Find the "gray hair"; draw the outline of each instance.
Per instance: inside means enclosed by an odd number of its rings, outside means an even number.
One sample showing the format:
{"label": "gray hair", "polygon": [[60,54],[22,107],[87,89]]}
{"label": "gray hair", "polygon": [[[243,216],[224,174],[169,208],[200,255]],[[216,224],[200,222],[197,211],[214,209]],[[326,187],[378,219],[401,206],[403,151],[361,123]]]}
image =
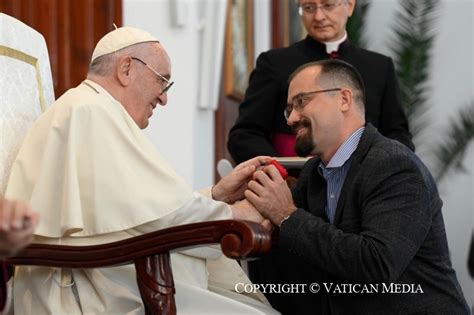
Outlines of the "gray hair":
{"label": "gray hair", "polygon": [[111,75],[117,62],[119,58],[126,54],[131,54],[138,55],[141,51],[140,47],[136,47],[150,42],[146,42],[144,43],[140,43],[129,46],[121,49],[115,52],[110,53],[99,57],[92,61],[90,65],[89,64],[88,74],[91,74],[101,76],[106,76]]}
{"label": "gray hair", "polygon": [[105,76],[110,75],[113,70],[113,66],[117,63],[118,56],[117,51],[113,53],[107,54],[99,57],[92,61],[90,65],[89,64],[88,74],[91,74],[101,76]]}

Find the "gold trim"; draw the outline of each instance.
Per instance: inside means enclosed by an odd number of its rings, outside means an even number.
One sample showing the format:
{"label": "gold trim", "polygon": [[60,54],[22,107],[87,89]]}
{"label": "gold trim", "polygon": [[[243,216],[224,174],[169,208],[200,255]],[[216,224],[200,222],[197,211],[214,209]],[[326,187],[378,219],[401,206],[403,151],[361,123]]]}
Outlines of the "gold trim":
{"label": "gold trim", "polygon": [[1,55],[22,61],[27,63],[35,67],[36,79],[38,87],[39,95],[40,106],[42,111],[44,112],[46,108],[46,104],[44,94],[43,86],[41,78],[41,74],[40,72],[38,59],[19,50],[4,46],[0,44],[0,55]]}

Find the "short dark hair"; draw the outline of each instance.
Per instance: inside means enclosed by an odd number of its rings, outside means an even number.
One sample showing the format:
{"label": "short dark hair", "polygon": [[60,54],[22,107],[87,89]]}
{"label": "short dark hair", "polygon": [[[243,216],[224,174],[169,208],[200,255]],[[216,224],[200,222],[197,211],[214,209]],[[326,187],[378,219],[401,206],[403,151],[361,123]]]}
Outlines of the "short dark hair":
{"label": "short dark hair", "polygon": [[325,60],[317,61],[304,64],[296,69],[289,77],[288,82],[291,82],[298,73],[307,68],[315,66],[319,66],[321,70],[317,83],[325,88],[337,88],[343,86],[347,86],[352,90],[355,103],[358,105],[360,110],[361,109],[363,113],[365,109],[365,89],[363,81],[360,74],[356,68],[348,63],[337,59],[327,59]]}

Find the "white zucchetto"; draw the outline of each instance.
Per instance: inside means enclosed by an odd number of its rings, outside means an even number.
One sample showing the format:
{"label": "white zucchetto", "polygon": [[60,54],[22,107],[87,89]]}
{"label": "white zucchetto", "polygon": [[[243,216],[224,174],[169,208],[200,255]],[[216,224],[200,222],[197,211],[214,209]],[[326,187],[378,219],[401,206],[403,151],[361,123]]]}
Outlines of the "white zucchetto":
{"label": "white zucchetto", "polygon": [[143,30],[137,28],[131,27],[122,27],[114,30],[108,33],[101,38],[97,44],[94,50],[92,55],[91,62],[100,57],[107,54],[115,52],[135,44],[147,42],[159,42],[159,40],[149,33]]}

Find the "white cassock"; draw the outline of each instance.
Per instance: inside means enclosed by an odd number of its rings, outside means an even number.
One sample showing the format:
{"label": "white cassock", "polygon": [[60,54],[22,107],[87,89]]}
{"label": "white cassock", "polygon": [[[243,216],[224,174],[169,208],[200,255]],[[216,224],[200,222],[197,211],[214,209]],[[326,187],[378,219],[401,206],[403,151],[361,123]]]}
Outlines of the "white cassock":
{"label": "white cassock", "polygon": [[[97,83],[87,80],[77,87],[68,91],[41,116],[28,133],[13,167],[6,193],[7,197],[29,202],[40,215],[40,221],[35,233],[35,243],[73,245],[91,245],[117,241],[164,228],[193,222],[228,219],[232,218],[231,210],[227,205],[195,192],[176,174],[144,135],[119,102]],[[144,310],[136,283],[134,265],[97,269],[67,269],[39,267],[18,267],[14,281],[14,312],[20,314],[143,314]],[[227,290],[239,282],[250,283],[235,261],[219,258],[218,268],[229,268],[228,277],[215,279],[220,288],[208,282],[206,259],[217,259],[222,254],[217,247],[206,247],[171,254],[172,266],[176,289],[177,314],[260,314],[276,312],[257,300]]]}

